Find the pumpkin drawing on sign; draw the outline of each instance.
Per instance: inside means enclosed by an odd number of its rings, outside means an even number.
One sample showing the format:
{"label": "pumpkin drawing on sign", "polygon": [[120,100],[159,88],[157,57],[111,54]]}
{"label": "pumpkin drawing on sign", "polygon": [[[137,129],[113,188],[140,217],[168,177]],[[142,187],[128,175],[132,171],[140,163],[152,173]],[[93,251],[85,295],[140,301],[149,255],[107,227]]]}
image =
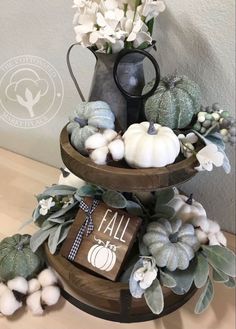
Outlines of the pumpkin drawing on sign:
{"label": "pumpkin drawing on sign", "polygon": [[115,251],[116,253],[117,246],[113,245],[110,244],[110,241],[107,241],[106,243],[99,239],[94,238],[97,242],[97,244],[93,245],[90,249],[88,253],[87,259],[90,264],[94,267],[99,269],[102,271],[107,271],[107,272],[112,270],[116,262],[116,256]]}

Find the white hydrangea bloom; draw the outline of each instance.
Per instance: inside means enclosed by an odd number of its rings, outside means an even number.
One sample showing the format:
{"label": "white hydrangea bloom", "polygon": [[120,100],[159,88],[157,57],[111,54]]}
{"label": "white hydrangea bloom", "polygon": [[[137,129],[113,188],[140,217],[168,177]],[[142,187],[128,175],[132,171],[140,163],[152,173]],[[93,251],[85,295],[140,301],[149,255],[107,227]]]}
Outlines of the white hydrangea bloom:
{"label": "white hydrangea bloom", "polygon": [[154,265],[150,260],[143,260],[143,267],[141,267],[134,272],[134,276],[133,277],[135,281],[139,282],[140,288],[144,290],[150,287],[155,279],[156,279],[157,273],[157,269]]}
{"label": "white hydrangea bloom", "polygon": [[51,197],[47,199],[43,199],[39,201],[40,209],[39,208],[39,213],[44,216],[45,215],[47,214],[51,207],[55,206],[55,202],[54,202],[52,197]]}
{"label": "white hydrangea bloom", "polygon": [[162,1],[143,0],[141,5],[137,6],[136,2],[132,0],[74,0],[74,7],[76,11],[73,22],[75,26],[74,28],[77,42],[86,47],[96,46],[97,50],[101,52],[109,51],[116,52],[120,51],[126,45],[125,41],[131,42],[134,48],[140,46],[143,42],[152,43],[152,38],[146,24],[152,18],[157,17],[159,13],[165,9],[165,6]]}
{"label": "white hydrangea bloom", "polygon": [[224,156],[220,151],[219,153],[217,146],[214,144],[210,144],[206,146],[197,153],[196,156],[201,166],[195,167],[196,170],[201,171],[207,170],[208,171],[212,171],[213,167],[213,164],[217,167],[223,166]]}

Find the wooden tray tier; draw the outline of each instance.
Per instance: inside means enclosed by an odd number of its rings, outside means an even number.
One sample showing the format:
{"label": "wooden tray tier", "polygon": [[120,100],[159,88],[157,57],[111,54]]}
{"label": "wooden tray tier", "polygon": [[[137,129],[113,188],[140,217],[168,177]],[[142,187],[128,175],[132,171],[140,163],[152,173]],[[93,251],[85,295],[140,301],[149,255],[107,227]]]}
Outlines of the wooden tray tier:
{"label": "wooden tray tier", "polygon": [[80,309],[90,314],[107,320],[124,323],[137,322],[141,322],[159,318],[174,311],[186,303],[193,295],[196,291],[196,288],[192,288],[186,295],[179,296],[174,294],[170,289],[164,288],[165,307],[163,311],[160,315],[156,315],[151,312],[143,298],[139,299],[132,298],[128,288],[128,284],[117,282],[113,282],[93,275],[77,267],[60,255],[51,255],[46,244],[45,249],[48,263],[54,268],[59,275],[63,286],[62,289],[62,295],[71,303]]}
{"label": "wooden tray tier", "polygon": [[62,159],[67,168],[77,176],[93,184],[99,185],[105,188],[122,192],[153,191],[159,189],[177,185],[186,181],[193,177],[197,173],[194,167],[196,167],[198,162],[194,156],[175,163],[162,168],[140,169],[134,169],[129,167],[123,162],[119,162],[108,165],[97,165],[90,160],[90,158],[82,155],[71,145],[67,131],[65,126],[60,135],[60,143]]}

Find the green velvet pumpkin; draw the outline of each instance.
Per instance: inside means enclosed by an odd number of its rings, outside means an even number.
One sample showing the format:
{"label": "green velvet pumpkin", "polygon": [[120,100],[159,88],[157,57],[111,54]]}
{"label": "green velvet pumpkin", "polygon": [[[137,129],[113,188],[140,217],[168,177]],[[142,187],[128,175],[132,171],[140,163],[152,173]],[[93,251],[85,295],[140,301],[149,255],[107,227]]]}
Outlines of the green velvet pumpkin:
{"label": "green velvet pumpkin", "polygon": [[183,224],[181,220],[171,220],[161,219],[155,222],[151,222],[147,227],[147,231],[143,237],[143,241],[152,256],[155,258],[157,266],[162,267],[167,267],[168,270],[173,271],[177,269],[184,270],[188,268],[190,260],[194,258],[195,252],[199,249],[199,245],[197,237],[196,237],[193,225],[189,224]]}
{"label": "green velvet pumpkin", "polygon": [[85,102],[78,105],[72,116],[70,116],[70,122],[67,127],[67,130],[70,135],[71,144],[82,154],[87,154],[85,147],[85,141],[92,135],[96,133],[100,129],[114,129],[115,117],[108,104],[102,101],[96,101],[94,102]]}
{"label": "green velvet pumpkin", "polygon": [[[153,121],[162,125],[163,126],[167,126],[173,129],[184,128],[188,126],[192,120],[193,116],[200,110],[201,100],[201,92],[199,86],[194,82],[185,76],[179,76],[171,75],[163,78],[154,94],[149,98],[147,100],[145,104],[145,114],[148,121]],[[144,93],[145,93],[152,88],[154,82],[151,82],[144,87]]]}
{"label": "green velvet pumpkin", "polygon": [[30,235],[25,234],[25,235],[16,234],[14,236],[3,239],[0,243],[0,281],[7,281],[12,279],[17,276],[21,276],[28,279],[36,275],[40,272],[44,265],[44,259],[42,249],[40,249],[34,254],[30,248]]}

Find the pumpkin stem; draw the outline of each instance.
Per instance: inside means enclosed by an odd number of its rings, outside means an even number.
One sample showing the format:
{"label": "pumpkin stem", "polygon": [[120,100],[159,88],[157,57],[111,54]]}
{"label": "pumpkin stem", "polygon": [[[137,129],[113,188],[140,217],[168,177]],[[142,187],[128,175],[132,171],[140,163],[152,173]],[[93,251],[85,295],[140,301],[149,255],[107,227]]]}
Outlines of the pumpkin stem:
{"label": "pumpkin stem", "polygon": [[191,205],[192,205],[193,201],[193,194],[190,194],[189,198],[187,199],[186,204]]}
{"label": "pumpkin stem", "polygon": [[68,177],[70,174],[70,173],[63,168],[60,168],[60,170],[64,178]]}
{"label": "pumpkin stem", "polygon": [[88,120],[79,118],[80,117],[76,117],[75,116],[74,121],[80,124],[81,128],[87,125],[88,125]]}
{"label": "pumpkin stem", "polygon": [[23,249],[24,245],[28,244],[29,238],[30,237],[26,237],[20,241],[16,248],[18,251],[24,250]]}
{"label": "pumpkin stem", "polygon": [[152,121],[149,122],[149,127],[147,133],[150,135],[156,135],[157,134],[157,130],[154,125],[154,122]]}

